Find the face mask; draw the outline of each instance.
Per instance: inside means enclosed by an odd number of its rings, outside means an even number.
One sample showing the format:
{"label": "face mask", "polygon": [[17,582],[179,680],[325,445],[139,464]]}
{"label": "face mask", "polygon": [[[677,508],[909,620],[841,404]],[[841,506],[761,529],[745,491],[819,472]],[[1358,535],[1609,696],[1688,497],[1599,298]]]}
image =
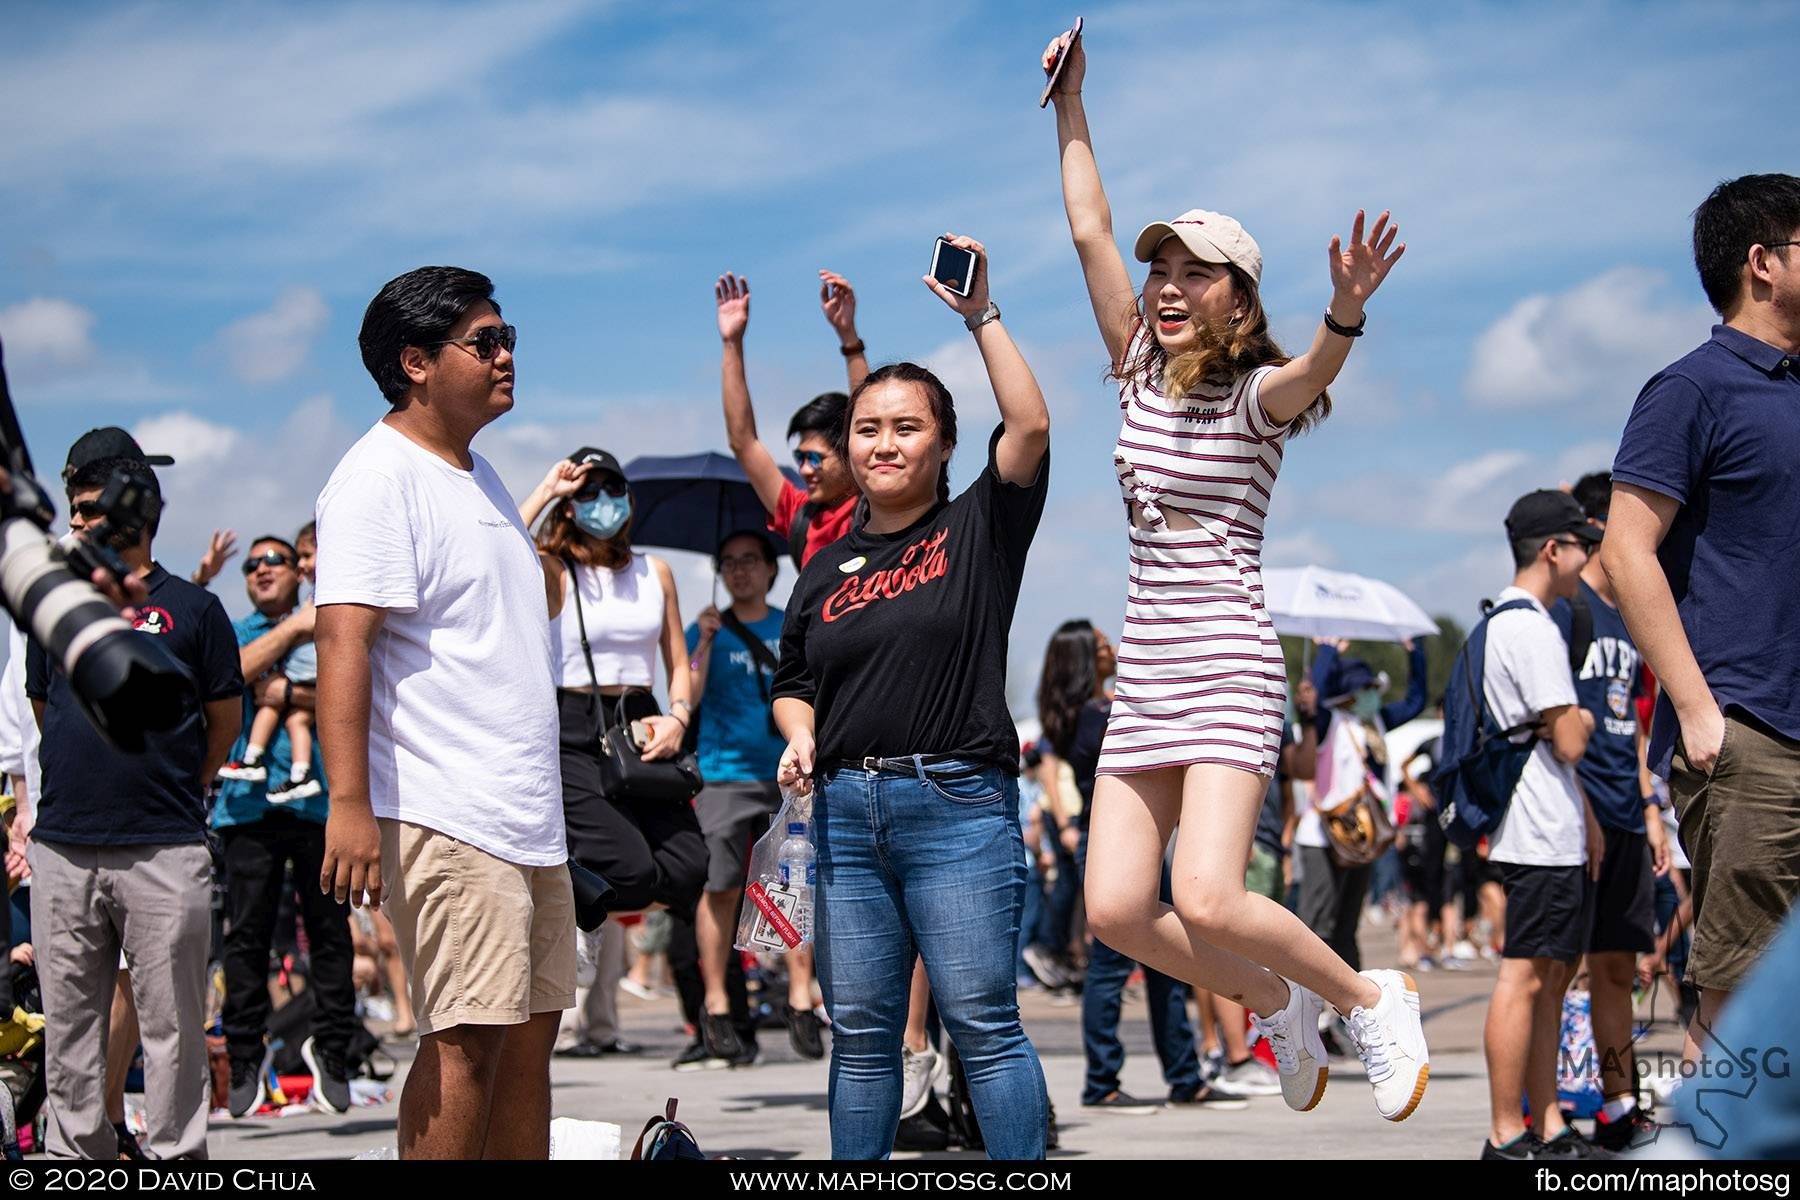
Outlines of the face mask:
{"label": "face mask", "polygon": [[1368,722],[1378,718],[1382,705],[1382,695],[1379,691],[1371,690],[1365,690],[1357,694],[1353,707],[1353,711],[1358,718]]}
{"label": "face mask", "polygon": [[621,530],[631,515],[630,496],[613,496],[603,493],[593,500],[574,504],[574,522],[585,532],[601,540],[610,539]]}

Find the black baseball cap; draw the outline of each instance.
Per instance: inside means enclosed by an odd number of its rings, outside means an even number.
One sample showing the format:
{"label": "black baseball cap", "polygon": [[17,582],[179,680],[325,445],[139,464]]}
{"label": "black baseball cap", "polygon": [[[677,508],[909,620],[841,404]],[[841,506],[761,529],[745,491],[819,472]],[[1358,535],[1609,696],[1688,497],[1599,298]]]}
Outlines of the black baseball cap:
{"label": "black baseball cap", "polygon": [[1602,530],[1589,522],[1580,504],[1569,494],[1560,490],[1542,489],[1527,494],[1514,503],[1505,520],[1507,535],[1511,540],[1571,534],[1591,544],[1602,541]]}
{"label": "black baseball cap", "polygon": [[124,429],[114,426],[93,429],[80,436],[70,448],[63,474],[65,481],[92,463],[111,458],[134,460],[147,466],[170,466],[175,462],[170,455],[147,455],[136,440]]}
{"label": "black baseball cap", "polygon": [[599,476],[610,473],[629,483],[628,478],[614,455],[604,450],[591,447],[582,447],[568,456],[568,461],[578,465],[593,464],[576,499],[591,500],[599,493]]}

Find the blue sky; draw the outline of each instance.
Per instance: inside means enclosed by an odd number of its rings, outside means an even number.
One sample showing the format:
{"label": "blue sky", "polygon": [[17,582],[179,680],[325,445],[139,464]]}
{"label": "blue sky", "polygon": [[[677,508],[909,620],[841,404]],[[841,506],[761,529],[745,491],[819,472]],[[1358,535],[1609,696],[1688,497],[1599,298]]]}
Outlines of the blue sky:
{"label": "blue sky", "polygon": [[[968,430],[995,413],[967,335],[919,281],[937,232],[968,232],[990,247],[994,294],[1046,390],[1055,422],[1053,487],[1015,623],[1014,678],[1024,682],[1051,627],[1076,614],[1116,630],[1124,599],[1124,521],[1108,462],[1118,414],[1061,212],[1052,115],[1037,108],[1040,48],[1072,16],[1035,4],[917,4],[892,13],[789,5],[557,3],[533,4],[9,4],[0,49],[0,333],[26,433],[52,473],[72,437],[97,423],[121,423],[175,457],[159,557],[185,569],[214,525],[292,532],[344,448],[385,410],[354,352],[362,307],[385,279],[428,261],[483,269],[520,332],[518,407],[476,442],[521,496],[555,457],[588,443],[628,456],[723,447],[711,281],[727,269],[751,278],[750,381],[766,436],[813,393],[842,384],[841,360],[815,301],[820,266],[851,278],[872,359],[926,361],[949,380]],[[1303,345],[1328,295],[1323,248],[1359,206],[1394,210],[1409,251],[1375,301],[1326,426],[1292,446],[1268,521],[1272,564],[1321,563],[1397,582],[1429,609],[1465,619],[1508,575],[1498,520],[1518,493],[1606,466],[1631,401],[1647,375],[1703,338],[1711,321],[1686,252],[1690,212],[1718,178],[1794,167],[1792,8],[1782,4],[1155,4],[1087,4],[1088,108],[1120,238],[1195,205],[1233,213],[1263,245],[1266,301],[1289,345]],[[680,564],[687,614],[709,598],[704,564]],[[234,573],[217,586],[234,615],[247,607]],[[954,474],[966,483],[982,443],[971,438]]]}

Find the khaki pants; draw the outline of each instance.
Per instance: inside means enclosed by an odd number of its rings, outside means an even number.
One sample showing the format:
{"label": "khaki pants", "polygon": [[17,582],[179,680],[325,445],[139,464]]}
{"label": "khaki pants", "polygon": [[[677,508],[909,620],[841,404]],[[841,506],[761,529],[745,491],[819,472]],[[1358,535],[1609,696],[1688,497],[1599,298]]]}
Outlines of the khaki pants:
{"label": "khaki pants", "polygon": [[1672,762],[1669,782],[1679,821],[1681,842],[1693,866],[1694,939],[1686,977],[1698,989],[1736,990],[1775,935],[1800,895],[1800,743],[1781,737],[1758,722],[1727,716],[1725,736],[1711,775],[1693,769],[1678,741]]}
{"label": "khaki pants", "polygon": [[203,844],[93,847],[34,840],[31,846],[33,941],[46,1018],[47,1151],[51,1157],[108,1160],[118,1156],[117,1138],[104,1113],[107,1026],[122,950],[129,965],[145,1057],[146,1149],[164,1159],[206,1159],[206,1131],[211,1081],[205,1039],[206,972],[209,949],[210,853]]}

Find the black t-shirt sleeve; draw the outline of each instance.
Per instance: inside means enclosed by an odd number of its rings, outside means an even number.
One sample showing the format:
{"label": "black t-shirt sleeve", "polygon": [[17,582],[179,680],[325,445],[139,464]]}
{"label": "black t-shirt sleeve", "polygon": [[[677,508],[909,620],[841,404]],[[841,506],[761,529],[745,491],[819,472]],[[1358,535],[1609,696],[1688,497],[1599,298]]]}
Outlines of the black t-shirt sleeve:
{"label": "black t-shirt sleeve", "polygon": [[1047,447],[1032,482],[1024,485],[1008,483],[999,474],[996,458],[998,444],[1005,431],[1004,423],[997,426],[990,437],[986,467],[972,487],[979,490],[982,506],[988,517],[994,545],[1016,576],[1023,573],[1026,557],[1041,518],[1047,497],[1049,477],[1049,451]]}
{"label": "black t-shirt sleeve", "polygon": [[781,636],[779,661],[771,686],[771,698],[795,698],[811,704],[816,702],[817,685],[806,663],[805,644],[808,620],[806,603],[798,586],[786,612]]}
{"label": "black t-shirt sleeve", "polygon": [[28,641],[26,653],[26,693],[29,699],[42,701],[47,699],[50,680],[50,664],[47,649],[34,638]]}
{"label": "black t-shirt sleeve", "polygon": [[198,683],[202,699],[208,702],[241,696],[245,687],[237,638],[220,601],[211,596],[201,620],[199,642]]}

